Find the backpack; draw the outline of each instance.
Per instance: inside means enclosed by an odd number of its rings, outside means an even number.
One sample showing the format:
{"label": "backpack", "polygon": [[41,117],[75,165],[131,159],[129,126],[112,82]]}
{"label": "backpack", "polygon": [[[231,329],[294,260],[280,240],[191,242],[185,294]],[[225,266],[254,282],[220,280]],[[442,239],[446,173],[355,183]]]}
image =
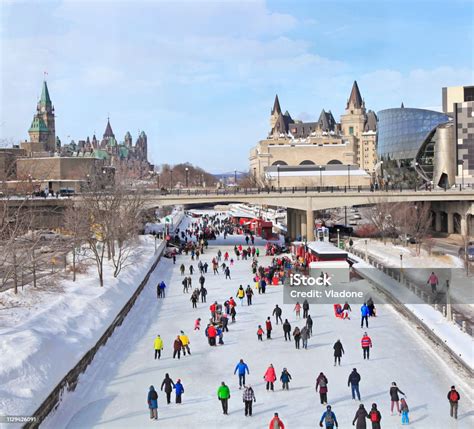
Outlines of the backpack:
{"label": "backpack", "polygon": [[373,422],[379,422],[379,415],[378,411],[374,410],[373,409],[370,413],[370,421]]}
{"label": "backpack", "polygon": [[449,396],[449,400],[452,402],[456,402],[458,399],[458,395],[456,391],[451,391]]}
{"label": "backpack", "polygon": [[334,419],[332,411],[330,412],[326,412],[325,421],[325,423],[328,423],[333,425],[334,423]]}

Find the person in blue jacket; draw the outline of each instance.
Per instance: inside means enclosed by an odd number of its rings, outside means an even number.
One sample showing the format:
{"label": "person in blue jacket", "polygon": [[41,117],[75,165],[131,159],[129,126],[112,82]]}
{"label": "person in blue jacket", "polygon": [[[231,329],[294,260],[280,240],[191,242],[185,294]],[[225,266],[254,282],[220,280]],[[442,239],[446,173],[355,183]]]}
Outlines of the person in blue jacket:
{"label": "person in blue jacket", "polygon": [[158,407],[158,395],[153,385],[149,387],[149,390],[147,400],[148,405],[150,412],[150,419],[154,419],[156,420],[158,419],[158,415],[157,411]]}
{"label": "person in blue jacket", "polygon": [[184,392],[184,389],[183,384],[182,384],[180,379],[178,379],[174,386],[175,391],[176,395],[176,402],[177,404],[182,402],[181,400],[181,396]]}
{"label": "person in blue jacket", "polygon": [[238,370],[239,382],[239,388],[240,390],[244,384],[245,386],[245,373],[249,374],[249,369],[246,363],[244,363],[243,359],[240,359],[239,363],[235,366],[234,374],[236,374]]}
{"label": "person in blue jacket", "polygon": [[327,404],[326,410],[322,415],[322,416],[318,426],[323,427],[323,422],[324,422],[326,429],[333,429],[334,427],[338,428],[338,423],[335,415],[333,411],[332,413],[331,406]]}
{"label": "person in blue jacket", "polygon": [[368,328],[368,324],[369,308],[365,302],[361,307],[361,327],[362,329],[363,325],[365,319],[366,328]]}
{"label": "person in blue jacket", "polygon": [[160,296],[161,298],[165,298],[165,291],[166,285],[164,281],[161,281],[161,282],[159,286],[160,290]]}

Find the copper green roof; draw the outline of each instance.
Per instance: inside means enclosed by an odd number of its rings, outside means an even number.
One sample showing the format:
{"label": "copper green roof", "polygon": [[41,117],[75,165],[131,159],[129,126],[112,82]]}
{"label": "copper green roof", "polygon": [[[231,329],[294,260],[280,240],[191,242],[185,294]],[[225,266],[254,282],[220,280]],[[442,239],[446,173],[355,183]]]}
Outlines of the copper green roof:
{"label": "copper green roof", "polygon": [[43,105],[51,105],[51,101],[47,85],[46,81],[43,82],[41,97],[40,100],[40,104]]}
{"label": "copper green roof", "polygon": [[107,140],[107,146],[116,146],[117,144],[117,142],[115,138],[113,137],[109,137]]}
{"label": "copper green roof", "polygon": [[125,159],[127,158],[129,153],[129,149],[125,146],[121,145],[119,147],[119,155],[120,159]]}
{"label": "copper green roof", "polygon": [[96,158],[105,160],[109,158],[109,153],[108,155],[107,151],[100,149],[95,149],[94,152],[93,156]]}
{"label": "copper green roof", "polygon": [[41,117],[35,116],[33,120],[30,128],[29,131],[49,132],[49,130],[47,126]]}

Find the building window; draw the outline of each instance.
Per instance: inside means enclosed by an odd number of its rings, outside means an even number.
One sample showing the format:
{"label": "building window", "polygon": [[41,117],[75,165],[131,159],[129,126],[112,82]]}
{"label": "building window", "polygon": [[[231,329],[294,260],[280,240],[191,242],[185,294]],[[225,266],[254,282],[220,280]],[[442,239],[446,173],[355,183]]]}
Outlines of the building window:
{"label": "building window", "polygon": [[349,134],[352,135],[354,134],[354,127],[349,127]]}

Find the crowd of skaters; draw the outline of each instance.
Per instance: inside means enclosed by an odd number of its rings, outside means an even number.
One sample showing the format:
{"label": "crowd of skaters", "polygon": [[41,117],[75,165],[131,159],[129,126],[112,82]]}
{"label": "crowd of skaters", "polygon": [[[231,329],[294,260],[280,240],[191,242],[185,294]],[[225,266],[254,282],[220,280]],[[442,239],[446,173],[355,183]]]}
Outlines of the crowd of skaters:
{"label": "crowd of skaters", "polygon": [[[270,266],[266,267],[258,264],[259,249],[252,246],[235,245],[234,250],[236,260],[252,258],[251,267],[256,288],[259,294],[265,294],[267,284],[276,284],[275,279],[283,284],[286,274],[294,268],[289,257],[274,257]],[[223,333],[228,331],[229,316],[235,324],[237,302],[231,297],[221,305],[216,300],[209,308],[211,314],[205,332],[209,345],[223,345]],[[198,259],[208,245],[207,238],[222,234],[229,235],[229,227],[226,223],[214,219],[215,223],[204,228],[197,222],[190,223],[192,227],[183,232],[187,238],[195,236],[199,247],[194,243],[187,247],[186,255],[191,251],[191,260]],[[305,322],[303,328],[295,327],[292,334],[297,350],[302,342],[303,349],[307,349],[308,340],[312,334],[313,322],[309,312],[309,304],[306,299],[302,304],[296,303],[294,310],[297,320],[301,319],[301,308]],[[319,425],[330,429],[338,426],[336,416],[327,398],[329,380],[322,371],[316,379],[315,389],[319,394],[321,404],[327,407],[321,417]],[[245,376],[250,374],[248,365],[241,358],[234,371],[239,377],[239,389],[243,389],[244,415],[252,416],[252,404],[257,400],[252,386],[246,383]],[[358,429],[366,429],[366,419],[372,423],[372,429],[380,429],[382,416],[375,402],[368,412],[363,404],[359,405],[352,423]],[[400,398],[399,394],[406,396],[393,381],[389,391],[391,405],[390,409],[392,416],[395,408],[402,419],[402,424],[409,424],[409,409],[405,397]],[[221,267],[226,279],[230,279],[230,268],[235,262],[232,256],[226,250],[223,255],[220,249],[211,261],[214,275],[218,275]],[[204,286],[208,265],[199,261],[198,265],[200,287],[193,290],[191,297],[193,308],[197,308],[199,297],[206,303],[207,290]],[[173,343],[173,358],[191,354],[189,337],[182,330]],[[174,384],[167,373],[160,389],[164,388],[169,405],[172,389],[176,389],[176,403],[180,403],[184,388],[180,379]],[[361,398],[359,387],[361,377],[355,367],[348,377],[348,386],[351,390],[352,399],[360,402]],[[275,318],[275,325],[282,324],[285,341],[290,341],[291,325],[287,319],[283,322],[282,318],[283,310],[276,304],[272,314]],[[222,381],[217,391],[217,396],[222,405],[223,414],[228,415],[230,388]],[[368,327],[368,319],[376,315],[374,302],[370,298],[361,308],[361,327]],[[450,416],[456,419],[460,395],[453,385],[447,395],[450,406]],[[263,375],[267,391],[274,391],[277,376],[275,369],[271,363]],[[235,295],[243,306],[245,298],[248,306],[252,305],[253,290],[249,284],[245,289],[241,284]],[[148,396],[150,418],[157,419],[157,393],[151,385]],[[188,268],[190,276],[185,276],[186,266],[181,264],[180,269],[183,279],[183,293],[188,293],[191,287],[194,268],[192,264]],[[364,360],[369,358],[372,341],[365,331],[361,341]],[[341,341],[337,340],[334,344],[334,365],[340,364],[344,350]],[[282,384],[282,390],[289,390],[289,384],[292,378],[287,368],[283,368],[279,379]],[[350,319],[349,314],[352,310],[347,301],[335,317]],[[269,429],[284,428],[283,422],[276,412],[270,423]],[[155,359],[160,359],[163,343],[159,335],[155,340]],[[273,328],[270,315],[265,322],[266,338],[270,340]],[[157,286],[157,298],[164,298],[166,286],[162,280]],[[276,246],[266,246],[266,255],[276,255]],[[259,341],[263,341],[264,332],[262,326],[258,325],[257,336]],[[245,236],[246,244],[254,243],[254,236],[250,234]],[[201,318],[195,320],[194,330],[200,330]],[[172,262],[176,262],[175,255]]]}

